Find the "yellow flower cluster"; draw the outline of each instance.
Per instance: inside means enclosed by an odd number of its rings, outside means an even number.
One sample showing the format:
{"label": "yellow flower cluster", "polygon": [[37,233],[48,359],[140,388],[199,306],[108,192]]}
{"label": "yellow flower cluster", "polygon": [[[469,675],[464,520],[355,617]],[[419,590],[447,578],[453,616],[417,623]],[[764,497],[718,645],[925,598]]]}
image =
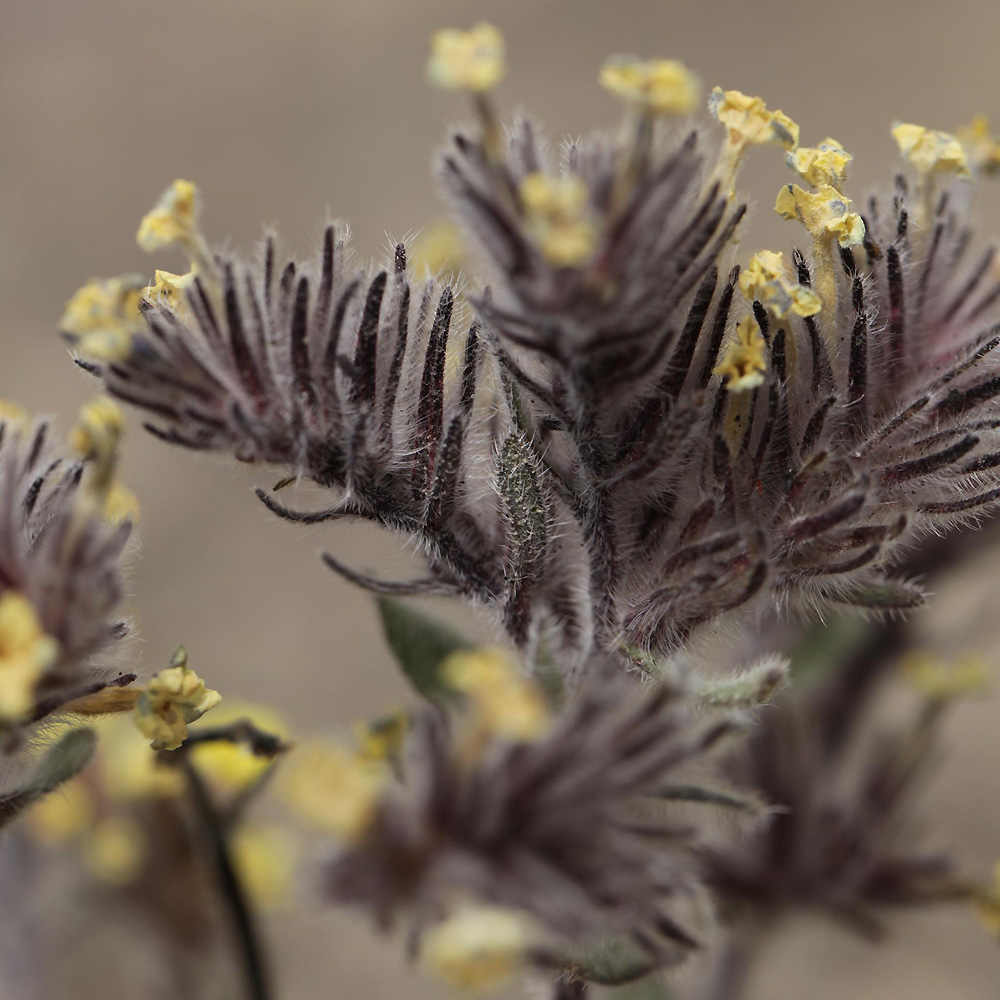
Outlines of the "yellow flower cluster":
{"label": "yellow flower cluster", "polygon": [[519,188],[519,197],[527,225],[544,257],[556,267],[578,267],[587,263],[591,257],[596,243],[596,230],[588,217],[588,191],[582,179],[573,175],[555,179],[537,171],[525,177]]}
{"label": "yellow flower cluster", "polygon": [[431,41],[432,54],[427,67],[428,78],[434,84],[444,89],[463,90],[481,94],[493,89],[505,75],[505,50],[503,37],[497,28],[487,23],[480,23],[470,30],[446,29],[436,32]]}
{"label": "yellow flower cluster", "polygon": [[798,145],[799,126],[780,110],[770,112],[761,98],[747,95],[737,90],[724,91],[716,86],[709,97],[709,109],[727,129],[728,143],[741,149],[751,145],[777,144],[791,151]]}
{"label": "yellow flower cluster", "polygon": [[781,319],[791,313],[804,317],[814,315],[820,311],[822,304],[817,294],[807,287],[788,279],[782,253],[764,250],[754,255],[739,276],[739,288],[744,297],[750,301],[758,300]]}
{"label": "yellow flower cluster", "polygon": [[135,723],[141,732],[150,739],[153,750],[173,750],[180,746],[187,737],[187,726],[220,703],[221,697],[217,692],[207,688],[199,676],[187,667],[187,657],[183,648],[178,648],[171,660],[171,666],[153,676],[140,694],[134,710]]}
{"label": "yellow flower cluster", "polygon": [[99,397],[84,406],[80,412],[77,423],[70,435],[69,442],[73,450],[92,463],[92,473],[89,484],[94,494],[100,500],[103,516],[110,521],[137,520],[139,513],[139,503],[132,491],[115,481],[121,441],[125,426],[124,417],[120,408],[109,397]]}
{"label": "yellow flower cluster", "polygon": [[497,907],[466,905],[458,909],[422,936],[419,957],[421,966],[456,989],[478,992],[496,989],[508,983],[522,967],[531,939],[531,925],[526,916],[518,911]]}
{"label": "yellow flower cluster", "polygon": [[675,60],[657,59],[644,61],[633,57],[615,57],[608,60],[601,69],[599,79],[602,86],[612,93],[655,115],[690,114],[696,109],[700,99],[701,89],[698,80],[682,62]]}
{"label": "yellow flower cluster", "polygon": [[764,338],[754,318],[746,315],[735,327],[735,339],[731,340],[721,360],[715,368],[713,373],[727,378],[726,389],[731,392],[744,392],[758,387],[764,382],[767,369]]}
{"label": "yellow flower cluster", "polygon": [[786,154],[786,163],[809,184],[817,188],[828,186],[841,192],[846,181],[848,165],[853,158],[835,139],[825,138],[816,148],[802,147]]}
{"label": "yellow flower cluster", "polygon": [[34,692],[39,681],[48,669],[55,663],[59,653],[59,644],[55,639],[45,633],[33,605],[22,593],[8,589],[0,597],[0,723],[20,721],[29,713],[34,704]]}
{"label": "yellow flower cluster", "polygon": [[546,735],[551,725],[551,714],[543,693],[536,682],[522,674],[509,654],[499,647],[452,653],[441,665],[441,674],[445,682],[453,689],[465,695],[471,708],[473,725],[480,731],[492,736],[516,742],[531,742]]}
{"label": "yellow flower cluster", "polygon": [[143,327],[139,306],[144,294],[146,282],[141,275],[130,274],[110,279],[94,279],[76,291],[67,304],[60,323],[61,330],[81,352],[97,359],[112,362],[121,360],[131,352],[134,335]]}

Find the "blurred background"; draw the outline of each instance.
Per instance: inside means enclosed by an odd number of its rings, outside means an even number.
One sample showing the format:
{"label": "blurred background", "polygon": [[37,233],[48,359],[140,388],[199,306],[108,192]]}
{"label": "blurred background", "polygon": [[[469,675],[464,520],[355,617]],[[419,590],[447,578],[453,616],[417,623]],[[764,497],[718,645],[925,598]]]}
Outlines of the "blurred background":
{"label": "blurred background", "polygon": [[[0,0],[0,396],[57,416],[65,430],[92,388],[73,366],[55,331],[65,300],[90,277],[153,269],[133,240],[138,220],[175,176],[195,180],[202,189],[208,238],[248,252],[270,225],[294,252],[310,254],[330,216],[350,220],[363,255],[382,255],[392,238],[412,234],[443,217],[429,165],[447,123],[466,112],[455,96],[430,90],[423,81],[429,35],[439,27],[491,20],[507,38],[510,76],[499,91],[505,109],[530,108],[555,138],[615,124],[619,106],[595,83],[598,66],[609,53],[680,57],[705,81],[760,95],[800,123],[806,145],[832,134],[855,154],[850,194],[890,185],[897,160],[887,127],[897,118],[950,130],[981,110],[1000,122],[996,61],[1000,8],[993,0],[846,1],[821,7],[768,0],[740,3],[645,0],[407,0]],[[391,541],[355,527],[294,529],[261,510],[249,488],[271,475],[174,451],[133,427],[121,475],[142,500],[141,547],[132,577],[142,671],[157,670],[182,640],[196,669],[227,696],[271,703],[300,731],[331,729],[398,703],[406,696],[385,652],[370,600],[326,571],[317,556],[325,548],[364,568],[406,562]],[[908,916],[893,941],[877,949],[805,920],[783,937],[753,983],[755,1000],[906,997],[910,1000],[994,1000],[1000,956],[967,913]],[[266,924],[283,998],[439,996],[439,988],[407,973],[399,944],[380,943],[362,920],[309,903]],[[931,794],[931,817],[941,841],[960,845],[982,874],[1000,853],[999,730],[996,699],[959,706],[951,720],[951,744]],[[83,911],[73,947],[47,957],[51,1000],[128,995],[127,935],[92,930]],[[943,587],[926,627],[951,636],[956,653],[977,647],[1000,670],[1000,590],[988,552],[974,573]],[[751,241],[790,242],[769,207],[785,173],[776,150],[753,155],[743,189],[759,194]],[[986,188],[980,205],[984,231],[1000,226],[1000,196]],[[180,258],[155,265],[182,271]]]}

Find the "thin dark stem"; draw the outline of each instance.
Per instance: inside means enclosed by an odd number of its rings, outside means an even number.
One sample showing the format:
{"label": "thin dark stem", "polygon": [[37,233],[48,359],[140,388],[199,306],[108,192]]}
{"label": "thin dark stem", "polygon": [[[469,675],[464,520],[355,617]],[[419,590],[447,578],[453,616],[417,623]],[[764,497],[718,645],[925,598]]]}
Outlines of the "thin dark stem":
{"label": "thin dark stem", "polygon": [[234,867],[223,825],[216,811],[203,779],[187,755],[182,755],[180,763],[186,777],[194,806],[205,835],[222,897],[230,915],[246,983],[248,1000],[269,1000],[272,995],[267,968],[251,907],[244,888]]}

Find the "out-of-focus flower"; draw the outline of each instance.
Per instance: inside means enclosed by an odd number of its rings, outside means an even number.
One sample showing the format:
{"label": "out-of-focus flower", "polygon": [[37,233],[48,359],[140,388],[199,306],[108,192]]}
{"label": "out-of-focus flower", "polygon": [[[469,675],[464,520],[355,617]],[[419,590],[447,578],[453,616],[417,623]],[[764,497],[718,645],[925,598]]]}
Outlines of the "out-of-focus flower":
{"label": "out-of-focus flower", "polygon": [[43,631],[34,608],[29,600],[16,591],[8,590],[0,594],[0,720],[6,722],[19,721],[28,714],[35,701],[35,690],[40,680],[58,659],[59,649],[57,641]]}
{"label": "out-of-focus flower", "polygon": [[92,874],[101,881],[117,887],[125,886],[134,881],[146,860],[146,843],[143,830],[134,819],[121,815],[101,819],[88,834],[83,845],[84,858]]}
{"label": "out-of-focus flower", "polygon": [[233,836],[231,846],[234,864],[241,879],[258,905],[266,909],[277,909],[288,901],[293,886],[296,863],[296,856],[294,840],[289,830],[275,824],[248,824],[239,828]]}
{"label": "out-of-focus flower", "polygon": [[[189,758],[202,776],[215,788],[230,793],[240,793],[255,785],[272,766],[274,759],[256,752],[246,740],[215,739],[198,742],[187,749]],[[250,721],[254,726],[272,736],[283,737],[288,734],[288,725],[278,712],[268,706],[230,701],[228,697],[219,708],[213,710],[209,722],[210,727],[224,728],[244,720]]]}
{"label": "out-of-focus flower", "polygon": [[969,125],[956,130],[955,135],[966,151],[969,163],[972,169],[990,175],[1000,172],[1000,142],[991,132],[988,117],[982,114],[977,114]]}
{"label": "out-of-focus flower", "polygon": [[970,656],[956,662],[950,663],[929,651],[915,651],[904,658],[901,667],[907,679],[918,692],[934,701],[946,701],[959,697],[979,694],[989,689],[990,673],[985,662],[978,656]]}
{"label": "out-of-focus flower", "polygon": [[701,97],[701,86],[693,73],[680,61],[663,59],[642,60],[628,56],[610,58],[601,69],[600,84],[612,93],[656,115],[689,114],[695,110]]}
{"label": "out-of-focus flower", "polygon": [[432,54],[427,69],[428,78],[436,85],[445,89],[464,90],[481,93],[491,90],[498,84],[505,74],[504,40],[498,29],[488,23],[481,23],[469,30],[446,29],[436,32],[431,40]]}
{"label": "out-of-focus flower", "polygon": [[299,748],[289,762],[283,777],[283,785],[286,801],[306,823],[318,830],[331,834],[349,843],[356,841],[364,836],[374,820],[380,799],[391,775],[385,763],[338,746],[314,743]]}
{"label": "out-of-focus flower", "polygon": [[819,296],[808,288],[788,278],[782,252],[760,251],[751,257],[747,267],[739,275],[740,292],[749,300],[758,300],[780,319],[791,313],[803,317],[812,316],[819,312],[822,306]]}
{"label": "out-of-focus flower", "polygon": [[109,279],[94,279],[79,289],[67,303],[60,325],[60,330],[82,354],[107,362],[119,361],[131,352],[133,337],[145,327],[139,309],[147,284],[141,275],[131,274]]}
{"label": "out-of-focus flower", "polygon": [[80,781],[74,780],[65,784],[55,792],[44,797],[32,807],[27,816],[27,824],[32,834],[48,846],[57,846],[77,840],[92,826],[96,814],[95,805],[91,796]]}
{"label": "out-of-focus flower", "polygon": [[180,647],[171,658],[171,666],[151,677],[139,696],[134,713],[135,722],[140,731],[150,740],[153,750],[173,750],[180,746],[187,735],[187,726],[220,703],[221,697],[217,692],[207,688],[201,678],[187,667],[187,655]]}
{"label": "out-of-focus flower", "polygon": [[956,137],[947,133],[908,123],[901,123],[893,126],[892,134],[901,152],[919,174],[950,173],[960,177],[966,177],[970,175],[966,152]]}
{"label": "out-of-focus flower", "polygon": [[580,178],[571,176],[553,178],[537,171],[525,177],[519,186],[519,196],[529,230],[533,232],[542,255],[555,267],[578,267],[587,262],[593,253],[596,238],[593,226],[586,217],[588,193],[586,186]]}
{"label": "out-of-focus flower", "polygon": [[983,925],[989,933],[1000,939],[1000,861],[994,867],[993,878],[993,883],[990,889],[980,895],[976,902],[976,908]]}
{"label": "out-of-focus flower", "polygon": [[167,188],[154,208],[142,218],[136,238],[141,249],[151,252],[175,245],[188,248],[196,238],[198,217],[200,209],[198,190],[192,182],[177,179]]}
{"label": "out-of-focus flower", "polygon": [[426,932],[421,941],[419,960],[423,967],[456,989],[476,992],[496,989],[508,983],[523,967],[531,941],[531,923],[524,914],[506,907],[466,906],[458,909]]}

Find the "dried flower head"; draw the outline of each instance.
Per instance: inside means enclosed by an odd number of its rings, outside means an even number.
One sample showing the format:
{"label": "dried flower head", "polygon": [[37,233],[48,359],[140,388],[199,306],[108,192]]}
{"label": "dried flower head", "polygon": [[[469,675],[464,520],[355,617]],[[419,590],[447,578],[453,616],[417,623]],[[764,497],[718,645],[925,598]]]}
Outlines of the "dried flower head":
{"label": "dried flower head", "polygon": [[20,417],[10,406],[0,417],[0,652],[0,702],[5,729],[48,714],[67,701],[115,681],[115,648],[129,630],[128,624],[115,616],[123,593],[121,558],[133,524],[117,504],[114,476],[120,438],[120,415],[108,399],[86,407],[73,439],[84,444],[81,461],[49,442],[49,424]]}
{"label": "dried flower head", "polygon": [[613,933],[630,935],[652,965],[668,963],[693,944],[691,936],[669,914],[668,910],[695,890],[686,856],[689,834],[663,813],[670,783],[687,762],[703,754],[733,728],[729,720],[698,720],[680,697],[660,688],[639,699],[619,686],[599,686],[556,714],[544,732],[513,732],[503,724],[485,730],[479,706],[500,684],[514,683],[504,669],[498,682],[489,653],[483,663],[453,661],[449,671],[470,694],[465,708],[427,709],[415,719],[397,778],[386,776],[365,828],[346,842],[331,867],[327,883],[334,900],[368,906],[387,925],[405,915],[426,954],[440,954],[464,943],[451,935],[457,899],[531,915],[537,926],[527,960],[570,961],[564,948]]}

